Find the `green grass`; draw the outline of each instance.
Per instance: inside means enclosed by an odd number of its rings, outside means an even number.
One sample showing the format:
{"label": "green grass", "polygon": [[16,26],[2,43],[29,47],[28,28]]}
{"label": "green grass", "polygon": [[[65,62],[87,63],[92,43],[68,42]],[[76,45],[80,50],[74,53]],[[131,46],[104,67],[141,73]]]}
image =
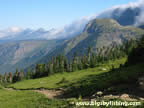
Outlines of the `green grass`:
{"label": "green grass", "polygon": [[[68,73],[64,73],[52,75],[48,77],[37,79],[30,80],[26,80],[13,84],[12,84],[7,87],[12,87],[18,89],[30,89],[43,88],[54,89],[64,87],[68,88],[66,93],[65,91],[65,95],[72,97],[79,97],[80,95],[83,97],[91,96],[99,90],[104,90],[104,94],[107,89],[119,84],[136,82],[136,81],[139,76],[139,75],[144,74],[144,64],[140,64],[133,66],[119,68],[120,64],[124,64],[126,60],[126,58],[125,58],[118,60],[109,62],[101,65],[95,68],[91,68],[84,70]],[[0,97],[0,107],[9,108],[71,108],[70,102],[69,99],[62,100],[62,99],[57,100],[57,99],[52,100],[48,99],[43,95],[30,90],[8,90],[2,89],[4,88],[0,86]],[[116,69],[110,70],[113,65]],[[144,106],[144,102],[143,105],[138,107],[138,108],[142,108]],[[103,71],[102,68],[106,68],[108,70]],[[114,107],[109,107],[112,108],[116,108]],[[123,107],[119,107],[117,108],[121,108]],[[121,90],[120,87],[119,90]],[[74,100],[77,101],[77,99]],[[94,108],[96,107],[91,107]]]}
{"label": "green grass", "polygon": [[47,98],[43,95],[35,92],[33,91],[20,91],[10,90],[0,89],[0,108],[64,108],[65,105],[66,108],[70,107],[69,104],[69,102],[65,100],[51,100]]}
{"label": "green grass", "polygon": [[[111,90],[109,91],[114,91],[118,93],[121,92],[123,91],[121,90],[126,90],[127,92],[129,91],[128,89],[129,85],[135,85],[138,79],[141,75],[144,75],[144,64],[138,64],[138,65],[126,67],[124,67],[117,69],[112,70],[109,72],[105,72],[100,74],[94,75],[90,75],[82,79],[77,82],[70,85],[69,85],[68,89],[65,94],[66,95],[68,95],[70,97],[78,97],[80,95],[86,97],[92,96],[94,94],[98,91],[103,91],[107,92],[110,88]],[[123,84],[127,84],[127,87],[123,88],[113,88],[116,86],[121,85]]]}
{"label": "green grass", "polygon": [[[119,60],[113,61],[111,61],[107,63],[101,65],[95,68],[91,68],[84,70],[68,73],[64,72],[66,73],[61,73],[49,76],[49,77],[42,78],[29,80],[24,80],[24,81],[9,85],[8,87],[12,87],[18,89],[25,89],[42,88],[47,88],[51,89],[60,88],[65,86],[69,86],[70,84],[75,83],[81,79],[82,79],[88,76],[93,75],[97,75],[103,73],[108,72],[112,66],[113,64],[115,68],[118,68],[120,64],[124,64],[126,60],[126,58],[124,58]],[[106,68],[108,70],[104,71],[102,70],[102,68]],[[59,83],[64,79],[65,79],[64,83]]]}
{"label": "green grass", "polygon": [[[40,94],[33,91],[22,91],[8,90],[0,89],[0,108],[75,108],[76,106],[69,103],[73,102],[77,102],[79,100],[75,99],[69,99],[65,100],[59,99],[60,100],[55,99],[51,100],[47,98],[43,95]],[[100,107],[92,106],[94,107],[86,106],[88,107],[80,106],[76,108],[108,108],[106,107]],[[109,108],[125,108],[123,107],[121,107],[109,106]],[[143,108],[144,104],[143,102],[143,106],[134,107],[137,108]],[[130,107],[125,107],[127,108],[132,108]],[[109,101],[111,100],[106,100]],[[115,101],[117,100],[112,100]]]}

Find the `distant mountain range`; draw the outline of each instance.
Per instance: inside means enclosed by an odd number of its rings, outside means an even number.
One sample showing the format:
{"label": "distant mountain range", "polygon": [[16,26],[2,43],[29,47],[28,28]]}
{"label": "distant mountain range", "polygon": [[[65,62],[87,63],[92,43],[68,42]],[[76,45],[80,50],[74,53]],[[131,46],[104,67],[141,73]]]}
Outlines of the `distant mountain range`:
{"label": "distant mountain range", "polygon": [[57,45],[64,43],[64,40],[50,40],[52,41],[46,40],[28,40],[26,41],[16,41],[7,43],[0,45],[0,73],[8,72],[12,72],[12,73],[17,69],[15,68],[22,69],[23,69],[35,63],[39,60],[49,52],[54,50]]}
{"label": "distant mountain range", "polygon": [[61,28],[57,29],[46,30],[42,28],[38,29],[39,30],[26,29],[22,29],[15,27],[10,28],[5,30],[0,30],[0,43],[3,43],[11,41],[22,40],[45,40],[43,39],[47,40],[60,39],[68,39],[76,36],[82,32],[85,26],[88,22],[88,21],[93,18],[90,17],[86,17],[82,18],[77,21],[72,22],[70,25],[67,25]]}

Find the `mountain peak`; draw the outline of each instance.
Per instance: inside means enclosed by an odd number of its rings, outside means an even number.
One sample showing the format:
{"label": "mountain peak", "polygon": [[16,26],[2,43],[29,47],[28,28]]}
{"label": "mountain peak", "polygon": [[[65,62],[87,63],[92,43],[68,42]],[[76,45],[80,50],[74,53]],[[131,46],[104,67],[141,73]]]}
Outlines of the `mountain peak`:
{"label": "mountain peak", "polygon": [[89,33],[97,31],[100,31],[106,29],[114,29],[116,27],[120,27],[120,24],[116,21],[112,19],[95,19],[89,22],[84,30],[85,31]]}

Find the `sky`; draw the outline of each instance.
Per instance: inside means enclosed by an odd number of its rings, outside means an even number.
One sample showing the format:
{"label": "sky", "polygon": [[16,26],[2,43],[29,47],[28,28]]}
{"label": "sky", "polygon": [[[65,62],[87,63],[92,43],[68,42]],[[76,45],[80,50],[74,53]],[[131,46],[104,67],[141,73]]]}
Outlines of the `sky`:
{"label": "sky", "polygon": [[71,22],[80,18],[86,16],[90,15],[95,14],[103,10],[111,7],[117,5],[126,4],[130,2],[135,2],[138,0],[0,0],[0,29],[4,29],[12,27],[29,28],[33,29],[44,28],[46,29],[59,28],[67,24],[71,23]]}

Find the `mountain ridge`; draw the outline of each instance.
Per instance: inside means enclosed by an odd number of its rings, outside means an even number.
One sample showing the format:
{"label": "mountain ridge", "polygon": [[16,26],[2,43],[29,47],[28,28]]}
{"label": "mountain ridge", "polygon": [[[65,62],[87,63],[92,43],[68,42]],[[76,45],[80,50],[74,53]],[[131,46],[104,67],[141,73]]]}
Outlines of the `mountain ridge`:
{"label": "mountain ridge", "polygon": [[[86,54],[87,52],[88,47],[91,46],[94,53],[95,52],[96,54],[95,50],[104,46],[108,47],[109,46],[113,44],[117,44],[120,45],[125,41],[132,38],[133,39],[139,38],[144,34],[144,30],[143,29],[130,26],[122,26],[116,21],[112,19],[108,19],[104,18],[106,19],[95,19],[89,22],[82,33],[81,34],[66,42],[64,45],[60,46],[55,50],[47,55],[42,59],[40,60],[41,64],[42,62],[46,62],[50,59],[51,56],[55,56],[58,54],[63,54],[69,57],[73,57],[72,56],[76,50],[80,55],[84,53]],[[46,60],[45,58],[48,58],[49,56],[49,59]]]}

